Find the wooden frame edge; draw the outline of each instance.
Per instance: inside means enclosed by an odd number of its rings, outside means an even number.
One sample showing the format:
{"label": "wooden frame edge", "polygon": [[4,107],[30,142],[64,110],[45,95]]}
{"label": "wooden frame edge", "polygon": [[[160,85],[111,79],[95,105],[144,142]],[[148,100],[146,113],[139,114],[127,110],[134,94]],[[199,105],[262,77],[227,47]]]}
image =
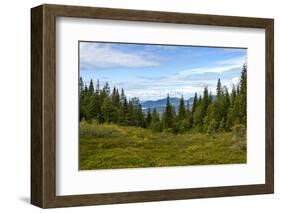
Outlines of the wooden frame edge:
{"label": "wooden frame edge", "polygon": [[43,191],[43,173],[42,162],[43,154],[42,143],[43,145],[42,136],[42,74],[42,70],[43,58],[42,54],[43,48],[43,9],[42,5],[32,9],[31,12],[31,203],[39,207],[43,207],[43,198],[44,200]]}
{"label": "wooden frame edge", "polygon": [[[45,4],[31,9],[31,125],[31,203],[42,208],[47,208],[76,206],[110,204],[172,200],[229,196],[261,194],[274,193],[274,98],[274,20],[272,19],[226,16],[195,14],[119,9],[103,8],[83,7]],[[188,189],[177,189],[152,191],[130,192],[83,195],[56,196],[55,159],[55,86],[55,21],[58,16],[85,18],[93,18],[119,20],[141,21],[171,23],[242,27],[263,28],[266,30],[266,136],[266,183],[257,185],[228,186]]]}

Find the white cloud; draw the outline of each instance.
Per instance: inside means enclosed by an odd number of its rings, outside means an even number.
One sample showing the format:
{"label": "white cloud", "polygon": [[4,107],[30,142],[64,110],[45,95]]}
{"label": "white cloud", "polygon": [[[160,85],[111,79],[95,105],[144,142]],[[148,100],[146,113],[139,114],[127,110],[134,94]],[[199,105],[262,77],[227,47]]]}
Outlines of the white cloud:
{"label": "white cloud", "polygon": [[114,48],[109,44],[84,43],[80,43],[80,64],[81,68],[85,69],[96,68],[122,67],[136,68],[139,67],[147,67],[158,66],[159,64],[155,57],[150,56],[147,54],[139,52],[140,53],[128,53]]}
{"label": "white cloud", "polygon": [[217,62],[217,65],[212,67],[202,67],[185,70],[179,72],[179,75],[182,76],[189,76],[197,74],[214,73],[222,73],[233,70],[233,69],[242,68],[243,64],[247,62],[246,61],[244,57],[239,57],[237,58],[224,60]]}
{"label": "white cloud", "polygon": [[237,66],[242,67],[243,65],[243,64],[247,62],[247,58],[243,57],[235,57],[237,58],[233,58],[224,60],[218,62],[219,65],[226,65]]}

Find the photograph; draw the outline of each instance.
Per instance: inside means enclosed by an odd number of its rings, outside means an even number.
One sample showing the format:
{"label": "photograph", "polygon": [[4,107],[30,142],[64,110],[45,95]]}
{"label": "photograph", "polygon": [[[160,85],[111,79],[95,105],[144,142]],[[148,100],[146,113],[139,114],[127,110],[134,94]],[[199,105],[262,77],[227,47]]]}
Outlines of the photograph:
{"label": "photograph", "polygon": [[79,88],[79,170],[122,169],[137,168],[160,167],[193,166],[231,164],[247,164],[247,48],[241,47],[196,46],[167,44],[155,44],[88,41],[78,41],[79,76],[77,84]]}

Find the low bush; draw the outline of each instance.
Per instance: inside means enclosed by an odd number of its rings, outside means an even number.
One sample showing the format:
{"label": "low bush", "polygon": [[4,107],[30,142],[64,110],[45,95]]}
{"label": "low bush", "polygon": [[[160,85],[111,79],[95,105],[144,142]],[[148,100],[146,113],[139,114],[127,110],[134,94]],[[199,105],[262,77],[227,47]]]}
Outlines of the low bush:
{"label": "low bush", "polygon": [[95,127],[94,129],[90,123],[82,122],[80,124],[80,137],[89,138],[97,137],[98,138],[103,138],[112,137],[113,133],[115,132],[114,129],[110,128],[107,128],[100,126],[95,125]]}

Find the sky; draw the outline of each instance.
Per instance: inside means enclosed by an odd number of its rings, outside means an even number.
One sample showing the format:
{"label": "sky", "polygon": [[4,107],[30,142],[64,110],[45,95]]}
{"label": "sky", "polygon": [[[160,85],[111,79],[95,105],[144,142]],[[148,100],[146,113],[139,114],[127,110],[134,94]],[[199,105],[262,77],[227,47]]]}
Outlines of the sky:
{"label": "sky", "polygon": [[214,95],[218,78],[220,78],[223,85],[232,88],[233,84],[237,85],[243,65],[247,60],[247,49],[243,48],[209,47],[169,45],[136,44],[120,43],[85,42],[79,41],[79,60],[80,76],[87,85],[92,78],[95,86],[97,79],[99,79],[101,88],[107,81],[111,88],[115,87],[119,89],[124,88],[125,93],[128,98],[137,97],[142,101],[163,99],[169,92],[170,97],[180,97],[183,95],[186,99],[194,96],[194,93],[202,94],[204,87],[207,87]]}

